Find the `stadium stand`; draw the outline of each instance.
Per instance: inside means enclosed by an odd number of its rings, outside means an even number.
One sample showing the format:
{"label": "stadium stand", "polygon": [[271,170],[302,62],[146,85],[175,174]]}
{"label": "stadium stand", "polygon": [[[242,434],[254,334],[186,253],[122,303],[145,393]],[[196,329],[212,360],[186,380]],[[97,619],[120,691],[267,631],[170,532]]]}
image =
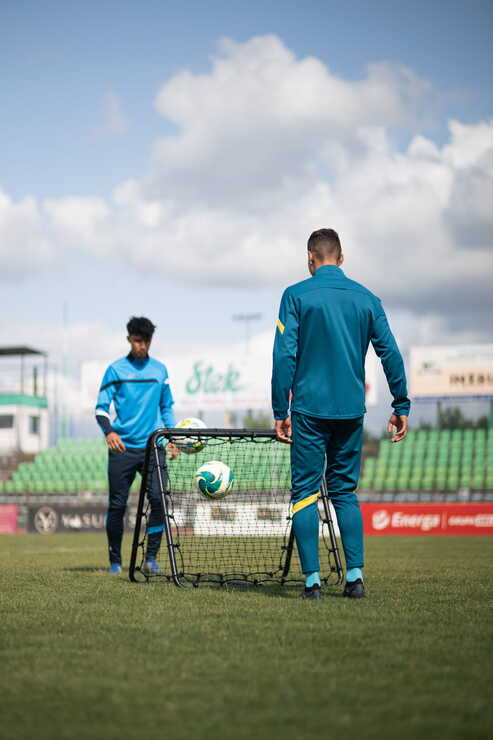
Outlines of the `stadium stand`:
{"label": "stadium stand", "polygon": [[[7,494],[76,494],[87,491],[102,493],[107,491],[107,454],[106,445],[103,440],[60,440],[56,446],[40,452],[32,462],[21,462],[9,480],[0,482],[0,492]],[[138,481],[134,485],[138,490]]]}
{"label": "stadium stand", "polygon": [[411,431],[403,443],[392,445],[386,440],[380,441],[378,453],[375,457],[367,457],[364,464],[359,487],[361,491],[374,492],[454,492],[466,489],[473,491],[493,491],[493,430],[477,429],[465,430],[423,430]]}
{"label": "stadium stand", "polygon": [[[102,494],[107,492],[107,445],[101,440],[62,440],[54,447],[39,453],[32,462],[21,462],[9,480],[0,481],[0,494],[44,494],[48,495],[75,494],[89,492]],[[275,477],[280,469],[288,476],[289,472],[289,447],[278,448],[285,460],[281,466],[271,466],[268,457],[260,459],[256,454],[250,478],[243,476],[242,485],[248,487],[249,483],[258,490],[266,490],[277,485],[289,486],[288,478],[278,482]],[[182,454],[172,463],[175,468],[175,481],[182,482],[184,490],[188,488],[197,468],[211,458],[212,450],[207,447],[193,455]],[[140,484],[140,476],[136,476],[130,492],[138,492]]]}
{"label": "stadium stand", "polygon": [[[394,445],[385,440],[380,441],[376,455],[365,456],[359,488],[360,494],[372,494],[372,498],[394,494],[418,492],[431,493],[452,493],[466,490],[479,493],[493,492],[493,430],[477,429],[460,430],[412,430],[403,443]],[[9,479],[0,481],[0,494],[32,494],[43,495],[77,494],[88,492],[104,495],[107,491],[107,452],[104,440],[60,440],[56,446],[40,452],[32,462],[21,462]],[[198,466],[211,457],[207,448],[194,455],[181,454],[175,463],[184,482],[193,475]],[[257,487],[267,480],[265,470],[252,470],[252,485]],[[141,483],[138,475],[132,487],[132,492],[137,492]],[[289,447],[285,446],[286,470],[288,466]]]}

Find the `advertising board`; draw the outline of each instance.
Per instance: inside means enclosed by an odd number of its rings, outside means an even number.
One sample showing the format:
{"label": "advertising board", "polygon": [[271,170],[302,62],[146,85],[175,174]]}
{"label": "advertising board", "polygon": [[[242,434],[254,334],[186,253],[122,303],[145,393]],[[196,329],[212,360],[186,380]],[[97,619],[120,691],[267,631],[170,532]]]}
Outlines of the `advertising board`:
{"label": "advertising board", "polygon": [[487,345],[470,345],[443,347],[412,347],[410,354],[410,393],[415,398],[437,399],[444,398],[469,398],[493,397],[493,344]]}
{"label": "advertising board", "polygon": [[[470,535],[493,536],[493,503],[427,503],[417,504],[381,503],[361,503],[365,535],[400,535],[405,536],[448,535]],[[276,536],[285,535],[289,510],[288,505],[270,504],[231,504],[220,506],[212,502],[208,504],[201,503],[186,510],[175,509],[175,519],[182,534],[206,534],[212,531],[216,535],[249,535],[254,528],[256,535]],[[106,507],[102,505],[27,504],[27,511],[27,531],[44,535],[73,532],[104,532]],[[0,504],[0,534],[12,534],[25,532],[24,521],[20,522],[20,507],[16,504]],[[132,533],[135,523],[135,507],[130,505],[125,520],[125,530]],[[339,534],[335,514],[332,510],[336,534]]]}
{"label": "advertising board", "polygon": [[[46,535],[58,533],[92,533],[105,531],[105,519],[107,507],[103,505],[86,505],[81,506],[58,504],[44,504],[34,505],[30,504],[27,510],[27,528],[28,532]],[[135,507],[130,507],[127,511],[125,522],[125,528],[128,532],[133,530],[135,522]]]}
{"label": "advertising board", "polygon": [[493,504],[470,504],[466,503],[450,504],[395,504],[370,503],[361,505],[365,535],[401,535],[405,536],[430,535],[493,535]]}
{"label": "advertising board", "polygon": [[[161,359],[167,366],[176,409],[193,414],[200,410],[269,409],[271,404],[271,388],[273,331],[267,331],[252,337],[247,346],[243,343],[228,345],[212,345],[205,350],[199,349],[182,353],[173,353]],[[81,381],[82,394],[87,411],[94,408],[98,391],[105,368],[104,364],[89,362],[82,364]],[[366,405],[371,406],[377,404],[377,394],[379,362],[371,346],[367,355],[365,367],[366,385]]]}
{"label": "advertising board", "polygon": [[18,530],[18,522],[19,506],[16,504],[0,504],[0,534],[15,534]]}

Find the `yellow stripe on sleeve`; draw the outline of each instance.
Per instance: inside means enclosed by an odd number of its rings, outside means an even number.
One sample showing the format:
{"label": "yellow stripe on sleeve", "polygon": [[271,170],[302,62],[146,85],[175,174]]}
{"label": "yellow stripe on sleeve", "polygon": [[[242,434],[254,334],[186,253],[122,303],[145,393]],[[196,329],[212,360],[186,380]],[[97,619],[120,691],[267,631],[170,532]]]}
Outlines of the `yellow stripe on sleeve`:
{"label": "yellow stripe on sleeve", "polygon": [[281,320],[278,317],[277,323],[277,327],[279,330],[281,334],[283,334],[285,329],[285,327]]}
{"label": "yellow stripe on sleeve", "polygon": [[293,505],[292,512],[293,515],[308,506],[317,501],[319,494],[318,492],[300,501]]}

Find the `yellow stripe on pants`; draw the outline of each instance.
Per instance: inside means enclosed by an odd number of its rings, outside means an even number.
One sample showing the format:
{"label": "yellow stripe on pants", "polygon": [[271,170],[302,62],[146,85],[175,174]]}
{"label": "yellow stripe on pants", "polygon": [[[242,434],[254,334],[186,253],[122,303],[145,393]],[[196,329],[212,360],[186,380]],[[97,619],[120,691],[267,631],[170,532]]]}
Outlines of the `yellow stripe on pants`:
{"label": "yellow stripe on pants", "polygon": [[292,512],[293,515],[299,511],[310,505],[315,502],[316,502],[319,496],[319,492],[305,498],[293,505]]}

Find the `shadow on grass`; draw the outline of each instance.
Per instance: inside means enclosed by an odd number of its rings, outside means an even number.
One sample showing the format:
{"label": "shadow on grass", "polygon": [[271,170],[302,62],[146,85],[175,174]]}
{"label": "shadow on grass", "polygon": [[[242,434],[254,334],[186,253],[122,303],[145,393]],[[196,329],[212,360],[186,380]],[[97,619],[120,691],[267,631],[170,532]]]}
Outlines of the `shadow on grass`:
{"label": "shadow on grass", "polygon": [[[191,585],[185,586],[183,590],[192,591],[202,591],[221,593],[246,593],[273,598],[290,599],[298,598],[303,589],[303,584],[291,584],[287,585],[273,584],[260,584],[230,583],[222,586],[217,584],[203,584],[195,588]],[[335,586],[323,587],[323,596],[331,598],[342,598],[342,590],[337,590]]]}
{"label": "shadow on grass", "polygon": [[[291,586],[271,585],[258,587],[254,587],[254,592],[265,596],[279,598],[298,598],[303,590],[304,586],[301,584],[297,586]],[[323,597],[338,598],[342,597],[342,591],[336,591],[336,587],[322,587]]]}
{"label": "shadow on grass", "polygon": [[[75,567],[68,567],[62,568],[66,572],[107,572],[107,567],[99,566],[77,566]],[[123,568],[122,573],[127,571],[127,568]]]}
{"label": "shadow on grass", "polygon": [[[247,593],[276,598],[291,599],[298,598],[303,589],[303,582],[282,585],[274,583],[257,584],[240,582],[236,583],[232,582],[222,585],[204,582],[198,586],[194,586],[190,583],[176,590],[201,592],[232,593]],[[157,577],[152,577],[148,579],[140,578],[135,582],[131,582],[128,577],[128,567],[123,567],[122,572],[116,579],[127,583],[132,586],[166,586],[177,588],[169,578]],[[107,568],[102,566],[77,566],[63,568],[64,572],[81,573],[107,573]],[[330,598],[342,598],[342,588],[331,584],[331,586],[323,586],[323,596]]]}
{"label": "shadow on grass", "polygon": [[[277,598],[291,599],[298,598],[304,587],[304,583],[299,581],[282,584],[273,582],[256,583],[241,581],[231,581],[224,583],[202,581],[199,585],[189,581],[182,581],[182,586],[177,588],[170,575],[164,576],[153,576],[146,578],[137,570],[135,574],[137,579],[133,582],[126,580],[131,586],[148,586],[152,585],[157,588],[161,586],[168,586],[179,591],[230,593],[247,593]],[[331,598],[342,598],[342,585],[338,586],[334,584],[326,585],[322,586],[324,596]],[[71,570],[85,570],[82,568],[75,568]],[[124,567],[124,571],[129,570]]]}

